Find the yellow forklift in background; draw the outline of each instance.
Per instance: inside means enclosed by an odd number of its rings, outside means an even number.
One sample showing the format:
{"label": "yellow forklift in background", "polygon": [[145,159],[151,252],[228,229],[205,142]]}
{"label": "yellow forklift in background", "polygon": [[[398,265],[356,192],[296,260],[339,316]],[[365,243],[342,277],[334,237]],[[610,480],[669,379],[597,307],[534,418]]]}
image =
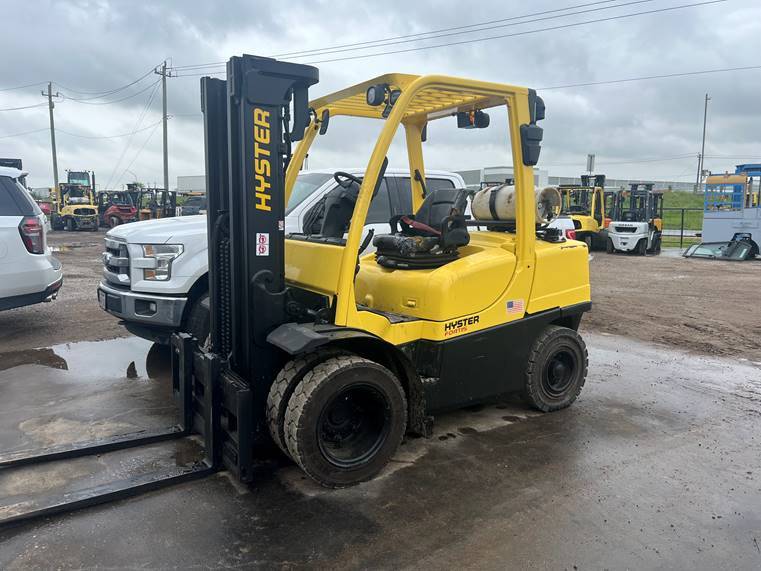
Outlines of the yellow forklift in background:
{"label": "yellow forklift in background", "polygon": [[95,176],[93,171],[67,171],[67,182],[59,184],[51,193],[52,205],[50,219],[52,230],[65,230],[69,231],[82,230],[98,231],[99,225],[99,219],[97,202],[95,196]]}
{"label": "yellow forklift in background", "polygon": [[559,189],[562,199],[561,215],[568,215],[573,221],[577,239],[586,243],[589,250],[605,250],[607,241],[607,230],[610,220],[610,215],[613,211],[615,206],[615,192],[605,192],[605,175],[581,175],[581,184],[559,185]]}
{"label": "yellow forklift in background", "polygon": [[[407,433],[431,436],[435,414],[521,392],[529,405],[545,413],[569,407],[580,394],[587,375],[588,353],[578,329],[583,313],[591,308],[587,248],[539,218],[533,171],[541,151],[545,105],[534,89],[440,75],[386,74],[309,101],[308,89],[320,79],[315,67],[253,56],[231,57],[225,80],[206,77],[200,81],[205,133],[209,275],[210,338],[197,340],[184,333],[171,336],[172,384],[180,406],[181,430],[118,440],[121,448],[200,433],[204,457],[196,464],[161,476],[141,474],[134,486],[79,492],[74,500],[24,514],[13,511],[0,524],[119,498],[226,469],[243,481],[253,481],[273,442],[314,480],[327,487],[349,486],[373,478],[388,464]],[[427,187],[423,144],[428,122],[436,121],[458,127],[463,145],[470,145],[479,130],[489,127],[489,108],[507,109],[504,155],[515,167],[515,185],[493,195],[495,202],[511,202],[513,209],[487,208],[478,220],[466,215],[469,190]],[[308,151],[334,120],[349,123],[367,119],[382,122],[370,158],[356,157],[353,162],[366,162],[363,178],[335,171],[336,187],[327,194],[321,226],[312,233],[285,233],[285,209]],[[392,217],[390,234],[362,237],[372,200],[381,190],[392,140],[400,128],[405,136],[411,181],[410,213]],[[51,460],[51,454],[2,462],[6,470],[19,465]],[[69,456],[104,452],[104,445],[76,446]],[[377,250],[364,255],[371,240]],[[55,460],[68,454],[57,449]]]}

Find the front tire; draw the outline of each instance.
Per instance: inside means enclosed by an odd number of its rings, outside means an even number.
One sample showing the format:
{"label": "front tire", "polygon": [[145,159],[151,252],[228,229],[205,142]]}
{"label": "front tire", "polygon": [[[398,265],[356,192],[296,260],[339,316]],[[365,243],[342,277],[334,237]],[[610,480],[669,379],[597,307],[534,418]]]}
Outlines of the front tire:
{"label": "front tire", "polygon": [[586,379],[588,364],[588,353],[584,341],[575,330],[550,324],[535,341],[530,353],[525,373],[524,398],[535,408],[544,412],[550,412],[568,407],[575,401],[582,389]]}
{"label": "front tire", "polygon": [[208,341],[210,333],[210,315],[209,294],[205,293],[196,300],[192,306],[188,314],[184,329],[194,337],[196,338],[200,346],[204,346]]}
{"label": "front tire", "polygon": [[65,222],[65,229],[70,232],[74,231],[74,222],[72,218],[67,218]]}
{"label": "front tire", "polygon": [[285,417],[290,399],[298,385],[306,375],[318,364],[343,353],[339,348],[320,348],[315,351],[307,353],[289,361],[278,374],[270,388],[267,400],[267,418],[270,434],[273,440],[286,455],[290,455],[286,444],[285,431]]}
{"label": "front tire", "polygon": [[606,253],[611,254],[615,252],[613,244],[612,239],[608,238],[606,242]]}
{"label": "front tire", "polygon": [[643,238],[638,242],[635,250],[637,254],[638,255],[645,256],[647,252],[647,238]]}
{"label": "front tire", "polygon": [[350,486],[371,479],[388,463],[400,444],[406,430],[407,416],[406,398],[399,381],[391,371],[372,361],[356,356],[343,355],[331,358],[319,364],[306,374],[290,398],[285,416],[284,436],[290,456],[312,479],[324,486],[335,488]]}

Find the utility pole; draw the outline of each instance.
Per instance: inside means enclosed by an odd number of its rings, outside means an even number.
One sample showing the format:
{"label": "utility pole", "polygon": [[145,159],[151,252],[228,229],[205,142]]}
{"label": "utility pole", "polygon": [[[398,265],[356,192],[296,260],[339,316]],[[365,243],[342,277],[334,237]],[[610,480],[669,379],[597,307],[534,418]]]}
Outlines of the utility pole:
{"label": "utility pole", "polygon": [[50,130],[51,136],[52,159],[53,163],[54,185],[55,189],[57,189],[59,185],[57,157],[54,121],[54,112],[53,114],[54,105],[53,98],[61,96],[59,92],[53,93],[52,90],[52,82],[48,82],[47,93],[43,91],[40,93],[48,98]]}
{"label": "utility pole", "polygon": [[702,136],[702,143],[701,152],[698,156],[698,166],[696,178],[695,192],[700,192],[700,187],[704,160],[705,146],[706,129],[707,115],[707,110],[708,102],[710,99],[709,95],[706,93],[705,97],[704,112],[704,116]]}
{"label": "utility pole", "polygon": [[167,75],[171,76],[171,72],[167,73],[167,63],[165,59],[160,69],[155,70],[155,73],[161,75],[162,89],[162,103],[163,115],[162,119],[163,127],[163,162],[164,188],[167,192],[169,189],[168,155],[168,133],[167,122],[168,118],[167,109],[167,92],[166,81]]}

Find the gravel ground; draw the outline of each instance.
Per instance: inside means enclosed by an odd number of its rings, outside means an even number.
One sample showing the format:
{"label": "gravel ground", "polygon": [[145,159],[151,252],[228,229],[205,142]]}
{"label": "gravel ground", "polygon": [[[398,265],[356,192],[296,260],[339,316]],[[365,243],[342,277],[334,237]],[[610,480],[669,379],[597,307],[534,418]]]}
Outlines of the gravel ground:
{"label": "gravel ground", "polygon": [[[673,251],[659,256],[642,257],[596,253],[590,263],[593,309],[582,321],[583,330],[621,335],[648,342],[656,342],[682,348],[696,353],[761,360],[758,340],[761,336],[761,306],[755,301],[761,279],[761,262],[726,262],[683,259]],[[49,242],[64,266],[64,285],[57,300],[0,313],[0,353],[69,342],[102,340],[129,335],[116,319],[102,311],[97,304],[96,288],[101,276],[101,259],[103,230],[96,234],[87,232],[77,233],[51,232]]]}

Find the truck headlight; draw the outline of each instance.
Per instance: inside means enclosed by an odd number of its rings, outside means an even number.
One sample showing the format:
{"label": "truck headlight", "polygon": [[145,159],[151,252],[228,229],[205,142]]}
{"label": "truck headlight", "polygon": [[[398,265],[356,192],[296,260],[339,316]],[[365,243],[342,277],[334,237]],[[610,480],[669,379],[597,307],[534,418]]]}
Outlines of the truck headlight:
{"label": "truck headlight", "polygon": [[183,253],[183,245],[161,244],[146,244],[142,246],[144,258],[156,260],[154,268],[143,268],[144,279],[154,281],[165,281],[170,278],[172,262]]}

